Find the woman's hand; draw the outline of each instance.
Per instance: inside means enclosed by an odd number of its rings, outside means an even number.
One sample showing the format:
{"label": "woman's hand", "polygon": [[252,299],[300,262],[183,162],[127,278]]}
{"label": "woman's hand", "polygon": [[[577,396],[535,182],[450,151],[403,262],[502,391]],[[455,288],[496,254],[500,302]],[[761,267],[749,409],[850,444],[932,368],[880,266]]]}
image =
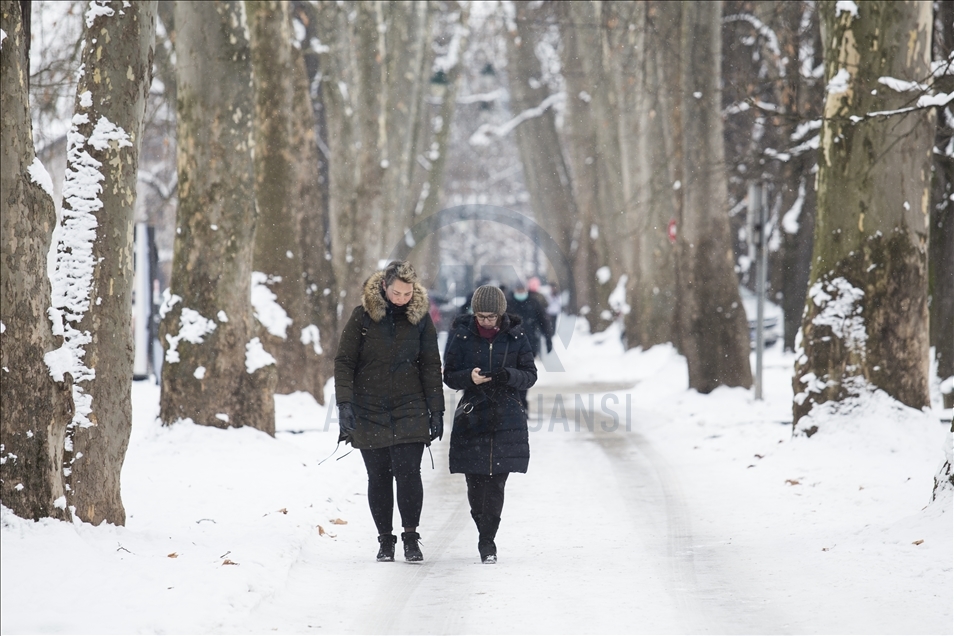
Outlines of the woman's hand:
{"label": "woman's hand", "polygon": [[471,379],[475,385],[480,385],[491,381],[492,377],[486,377],[480,374],[480,368],[473,368],[471,375]]}

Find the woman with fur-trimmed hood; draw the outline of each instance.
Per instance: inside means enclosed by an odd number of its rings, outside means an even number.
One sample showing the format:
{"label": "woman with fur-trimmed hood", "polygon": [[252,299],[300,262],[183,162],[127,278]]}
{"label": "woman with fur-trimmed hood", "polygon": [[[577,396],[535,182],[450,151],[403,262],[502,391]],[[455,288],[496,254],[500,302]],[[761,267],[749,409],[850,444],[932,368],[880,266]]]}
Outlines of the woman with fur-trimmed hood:
{"label": "woman with fur-trimmed hood", "polygon": [[368,501],[379,535],[378,561],[394,561],[396,538],[392,533],[394,497],[393,485],[396,480],[398,508],[402,518],[405,559],[409,561],[423,560],[417,530],[422,509],[423,495],[420,467],[425,446],[442,437],[444,404],[440,360],[436,329],[430,317],[427,293],[410,264],[405,261],[391,263],[386,269],[375,273],[364,283],[361,306],[355,308],[343,330],[335,360],[335,381],[341,439],[361,451],[368,473]]}

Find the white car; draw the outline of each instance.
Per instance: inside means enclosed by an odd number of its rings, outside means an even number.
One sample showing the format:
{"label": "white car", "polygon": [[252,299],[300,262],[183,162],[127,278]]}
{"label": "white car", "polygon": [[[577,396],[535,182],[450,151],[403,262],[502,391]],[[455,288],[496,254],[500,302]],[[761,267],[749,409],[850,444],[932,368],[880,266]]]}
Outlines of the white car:
{"label": "white car", "polygon": [[[783,323],[783,312],[780,306],[766,298],[764,302],[763,319],[763,328],[764,346],[769,347],[779,340],[782,335]],[[756,294],[744,286],[740,286],[739,290],[749,325],[750,346],[755,348],[757,315],[757,298]]]}

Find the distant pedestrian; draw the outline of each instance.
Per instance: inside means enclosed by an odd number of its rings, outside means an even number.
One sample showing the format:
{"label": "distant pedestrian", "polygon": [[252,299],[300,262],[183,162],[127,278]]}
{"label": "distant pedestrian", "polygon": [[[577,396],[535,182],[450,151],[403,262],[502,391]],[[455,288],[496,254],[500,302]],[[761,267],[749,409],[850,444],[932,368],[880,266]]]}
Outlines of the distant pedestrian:
{"label": "distant pedestrian", "polygon": [[552,283],[541,288],[541,292],[547,301],[546,312],[550,320],[552,332],[556,333],[559,317],[562,312],[562,294],[557,283]]}
{"label": "distant pedestrian", "polygon": [[495,540],[501,519],[506,481],[511,472],[527,473],[529,459],[529,442],[526,410],[519,396],[536,383],[537,375],[530,343],[525,335],[520,316],[506,314],[507,301],[504,293],[497,287],[486,285],[475,290],[472,300],[473,315],[457,316],[449,335],[444,357],[444,382],[452,389],[464,391],[452,431],[450,447],[450,472],[465,474],[471,514],[479,533],[478,550],[483,563],[497,563],[497,550]]}
{"label": "distant pedestrian", "polygon": [[534,357],[539,357],[541,346],[541,338],[545,339],[547,352],[552,351],[552,325],[546,313],[545,299],[537,292],[531,293],[522,281],[518,281],[515,285],[512,293],[508,297],[506,313],[518,315],[522,318],[524,330],[530,342]]}
{"label": "distant pedestrian", "polygon": [[420,468],[425,445],[442,438],[444,403],[437,333],[429,312],[428,295],[408,262],[392,262],[385,270],[374,273],[364,284],[361,305],[355,308],[343,330],[335,360],[335,382],[340,428],[340,439],[360,450],[368,473],[368,501],[379,536],[378,561],[393,561],[397,538],[392,532],[395,481],[397,486],[397,500],[404,530],[402,537],[406,561],[421,561],[420,536],[417,532],[422,509],[423,491]]}

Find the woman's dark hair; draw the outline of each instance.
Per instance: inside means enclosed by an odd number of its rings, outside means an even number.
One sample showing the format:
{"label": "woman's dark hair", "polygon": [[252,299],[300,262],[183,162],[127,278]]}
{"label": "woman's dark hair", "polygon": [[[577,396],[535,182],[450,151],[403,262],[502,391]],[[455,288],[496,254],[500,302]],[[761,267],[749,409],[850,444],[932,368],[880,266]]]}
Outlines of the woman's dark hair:
{"label": "woman's dark hair", "polygon": [[384,288],[389,287],[395,280],[399,279],[406,283],[413,284],[418,282],[418,277],[411,264],[407,261],[393,261],[384,269]]}

